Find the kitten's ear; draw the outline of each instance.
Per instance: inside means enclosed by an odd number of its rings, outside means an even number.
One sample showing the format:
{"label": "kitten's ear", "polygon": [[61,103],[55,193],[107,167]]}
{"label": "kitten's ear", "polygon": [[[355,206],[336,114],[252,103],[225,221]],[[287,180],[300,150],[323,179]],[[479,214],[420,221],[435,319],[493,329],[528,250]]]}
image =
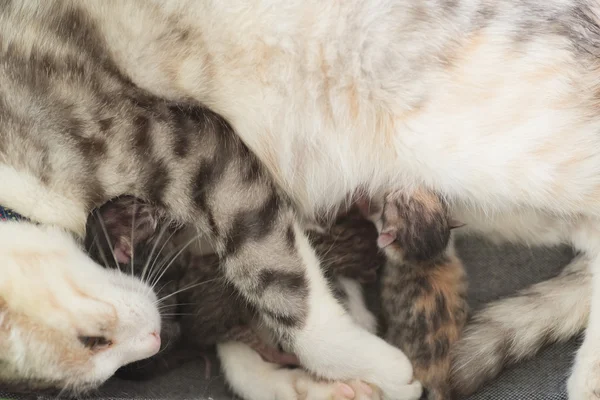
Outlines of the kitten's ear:
{"label": "kitten's ear", "polygon": [[125,240],[121,238],[122,239],[118,239],[114,246],[113,253],[118,263],[123,264],[129,264],[131,260],[131,247],[129,243]]}
{"label": "kitten's ear", "polygon": [[388,231],[383,231],[378,237],[377,242],[378,248],[383,249],[393,243],[397,238],[397,232],[394,230],[386,230]]}
{"label": "kitten's ear", "polygon": [[466,224],[454,219],[451,219],[449,222],[449,226],[450,230],[460,228],[466,225]]}

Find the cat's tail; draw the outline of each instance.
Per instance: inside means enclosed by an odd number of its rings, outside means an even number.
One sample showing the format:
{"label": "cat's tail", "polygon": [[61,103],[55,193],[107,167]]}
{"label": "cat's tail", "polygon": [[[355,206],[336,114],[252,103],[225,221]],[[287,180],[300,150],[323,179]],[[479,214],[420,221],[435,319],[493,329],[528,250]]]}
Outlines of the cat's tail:
{"label": "cat's tail", "polygon": [[590,308],[591,288],[591,276],[588,271],[589,261],[580,255],[570,263],[561,274],[554,278],[534,285],[512,297],[496,301],[476,313],[467,325],[462,337],[454,346],[451,380],[455,396],[461,398],[476,391],[482,384],[498,375],[504,366],[534,356],[545,344],[566,340],[581,332],[586,326]]}

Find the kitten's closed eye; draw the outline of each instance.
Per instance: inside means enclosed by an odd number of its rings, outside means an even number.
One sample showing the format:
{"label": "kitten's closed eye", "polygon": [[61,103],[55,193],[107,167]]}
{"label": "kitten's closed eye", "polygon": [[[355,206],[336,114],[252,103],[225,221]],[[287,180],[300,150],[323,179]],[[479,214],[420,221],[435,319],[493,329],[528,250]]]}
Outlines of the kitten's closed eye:
{"label": "kitten's closed eye", "polygon": [[104,337],[98,336],[79,336],[78,339],[85,347],[90,349],[94,351],[98,351],[106,348],[112,346],[112,341],[111,341]]}

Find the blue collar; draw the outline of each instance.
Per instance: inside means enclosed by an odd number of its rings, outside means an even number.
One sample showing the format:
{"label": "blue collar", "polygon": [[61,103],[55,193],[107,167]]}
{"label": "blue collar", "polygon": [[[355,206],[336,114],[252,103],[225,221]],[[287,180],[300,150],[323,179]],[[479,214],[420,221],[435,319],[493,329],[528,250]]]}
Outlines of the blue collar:
{"label": "blue collar", "polygon": [[15,212],[11,210],[0,205],[0,221],[13,221],[26,220],[26,218]]}

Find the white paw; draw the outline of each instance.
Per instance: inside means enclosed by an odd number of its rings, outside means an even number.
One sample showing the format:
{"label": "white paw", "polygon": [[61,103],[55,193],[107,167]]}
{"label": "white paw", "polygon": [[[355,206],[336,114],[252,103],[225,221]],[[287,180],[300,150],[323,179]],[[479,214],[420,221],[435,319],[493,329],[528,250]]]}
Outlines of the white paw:
{"label": "white paw", "polygon": [[[371,354],[378,354],[377,358],[379,362],[377,372],[373,379],[365,377],[366,380],[380,388],[382,392],[382,398],[385,400],[417,400],[421,397],[422,391],[422,384],[414,379],[412,365],[406,356],[398,349],[394,347],[387,347],[386,353],[373,351]],[[384,360],[383,354],[388,359]]]}
{"label": "white paw", "polygon": [[571,400],[600,400],[600,365],[597,361],[594,362],[593,357],[589,357],[595,352],[583,352],[583,346],[578,353],[575,363],[574,369],[567,383],[568,399]]}

